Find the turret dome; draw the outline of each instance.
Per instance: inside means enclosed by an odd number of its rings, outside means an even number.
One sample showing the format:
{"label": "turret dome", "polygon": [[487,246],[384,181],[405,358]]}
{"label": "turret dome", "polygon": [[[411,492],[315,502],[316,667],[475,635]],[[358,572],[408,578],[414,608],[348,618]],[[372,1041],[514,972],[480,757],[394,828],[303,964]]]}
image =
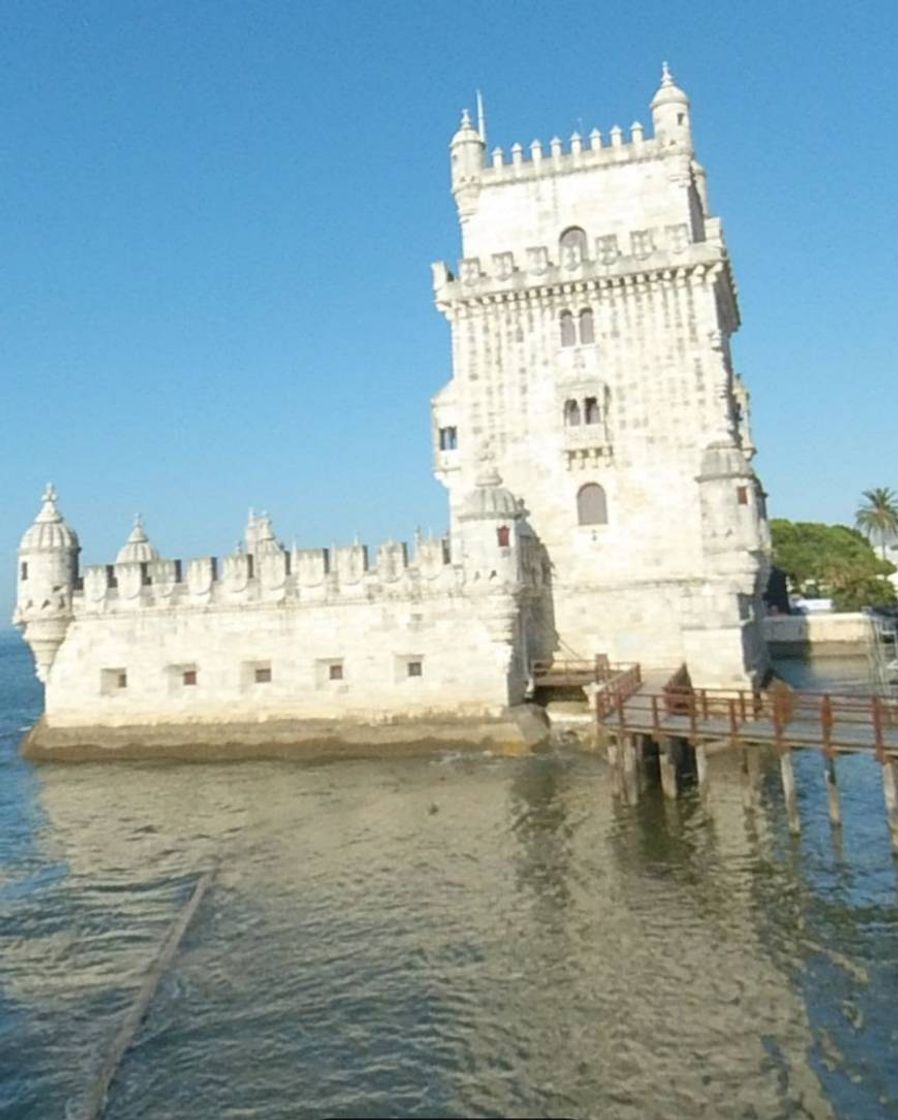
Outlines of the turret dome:
{"label": "turret dome", "polygon": [[454,135],[451,142],[451,146],[461,143],[472,142],[478,144],[483,143],[480,133],[473,123],[470,116],[469,112],[466,108],[463,112],[460,127]]}
{"label": "turret dome", "polygon": [[117,554],[116,563],[146,563],[159,559],[159,552],[154,548],[149,540],[145,531],[142,517],[138,514],[135,518],[134,525],[125,544]]}
{"label": "turret dome", "polygon": [[721,437],[708,444],[702,455],[699,481],[732,478],[753,478],[753,472],[746,459],[742,450],[731,437]]}
{"label": "turret dome", "polygon": [[460,520],[506,520],[518,518],[521,514],[521,504],[512,492],[502,486],[502,479],[495,467],[490,464],[484,464],[476,480],[475,489],[469,493],[463,501],[459,514]]}
{"label": "turret dome", "polygon": [[57,508],[57,493],[52,484],[48,484],[42,496],[42,506],[35,520],[23,536],[20,545],[20,551],[29,552],[78,551],[80,546],[77,535],[64,519]]}
{"label": "turret dome", "polygon": [[689,99],[685,92],[675,84],[666,61],[662,67],[662,79],[661,84],[651,103],[651,109],[655,110],[664,105],[677,104],[689,107]]}

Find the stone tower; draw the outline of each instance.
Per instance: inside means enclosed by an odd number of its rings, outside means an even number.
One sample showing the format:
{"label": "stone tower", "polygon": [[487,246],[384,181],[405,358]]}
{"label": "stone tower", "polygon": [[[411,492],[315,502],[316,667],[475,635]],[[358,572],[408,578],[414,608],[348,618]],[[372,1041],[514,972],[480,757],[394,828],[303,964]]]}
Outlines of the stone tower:
{"label": "stone tower", "polygon": [[765,669],[760,596],[766,581],[768,541],[763,490],[752,469],[746,392],[733,368],[729,340],[739,325],[736,290],[719,220],[709,211],[704,171],[694,156],[689,98],[674,82],[666,66],[651,105],[653,137],[635,122],[626,139],[620,127],[563,142],[512,146],[510,162],[498,148],[487,159],[485,138],[465,114],[450,146],[452,187],[461,226],[462,256],[457,276],[443,263],[434,264],[435,300],[452,329],[453,378],[433,401],[434,470],[449,492],[453,536],[463,533],[463,499],[474,487],[481,455],[488,453],[510,489],[526,503],[530,523],[550,559],[557,657],[598,653],[665,669],[687,661],[695,683],[730,686],[756,679]]}

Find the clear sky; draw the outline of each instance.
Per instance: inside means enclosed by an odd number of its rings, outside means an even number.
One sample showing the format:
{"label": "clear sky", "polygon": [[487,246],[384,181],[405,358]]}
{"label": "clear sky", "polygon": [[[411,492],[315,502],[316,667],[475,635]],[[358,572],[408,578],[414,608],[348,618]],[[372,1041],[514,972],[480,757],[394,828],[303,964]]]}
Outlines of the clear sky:
{"label": "clear sky", "polygon": [[739,285],[743,324],[733,349],[752,391],[757,460],[775,516],[850,521],[862,488],[898,484],[898,292],[896,257],[898,2],[875,3],[521,2],[302,0],[5,1],[0,14],[0,368],[3,376],[0,508],[0,625],[11,610],[16,544],[36,512],[42,483],[56,482],[64,512],[81,535],[84,563],[110,562],[140,509],[155,544],[170,557],[222,553],[234,547],[250,505],[269,510],[283,540],[309,546],[410,537],[416,527],[445,528],[444,492],[430,474],[428,401],[450,374],[448,327],[432,306],[429,262],[458,257],[457,223],[449,189],[447,145],[463,108],[483,89],[491,147],[649,120],[662,58],[691,97],[697,154],[708,170],[711,208],[722,217]]}

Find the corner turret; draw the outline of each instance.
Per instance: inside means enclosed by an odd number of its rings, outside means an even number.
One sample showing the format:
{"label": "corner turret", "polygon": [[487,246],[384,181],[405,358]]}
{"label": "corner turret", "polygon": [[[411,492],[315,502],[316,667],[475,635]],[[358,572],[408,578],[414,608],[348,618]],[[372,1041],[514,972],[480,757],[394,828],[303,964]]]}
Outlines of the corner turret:
{"label": "corner turret", "polygon": [[460,219],[463,223],[475,210],[480,191],[482,174],[484,166],[485,144],[483,137],[471,120],[468,110],[464,109],[460,127],[453,137],[450,145],[452,189],[459,212]]}
{"label": "corner turret", "polygon": [[57,492],[49,483],[42,496],[42,506],[35,520],[22,538],[18,552],[17,603],[12,622],[20,628],[35,658],[36,672],[39,679],[45,681],[72,617],[72,597],[78,577],[78,559],[80,547],[77,535],[63,518],[57,506]]}
{"label": "corner turret", "polygon": [[662,77],[661,84],[652,101],[651,105],[654,133],[661,149],[676,148],[692,154],[692,140],[688,98],[684,91],[675,84],[666,61],[662,67]]}
{"label": "corner turret", "polygon": [[521,581],[520,550],[519,546],[525,515],[523,505],[511,492],[502,486],[502,479],[495,467],[488,459],[482,459],[474,488],[463,500],[458,513],[459,530],[462,546],[462,558],[467,578],[506,585],[515,585]]}

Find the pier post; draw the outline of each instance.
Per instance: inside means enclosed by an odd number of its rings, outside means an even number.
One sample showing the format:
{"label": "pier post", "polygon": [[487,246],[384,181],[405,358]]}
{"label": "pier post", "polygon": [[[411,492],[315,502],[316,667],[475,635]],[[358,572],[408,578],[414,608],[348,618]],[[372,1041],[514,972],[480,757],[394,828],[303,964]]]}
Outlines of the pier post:
{"label": "pier post", "polygon": [[607,747],[607,758],[610,772],[612,793],[618,797],[622,791],[621,752],[623,748],[619,738],[615,732],[609,732]]}
{"label": "pier post", "polygon": [[796,836],[800,834],[800,818],[798,809],[794,771],[792,761],[791,751],[787,748],[780,752],[780,769],[788,820],[789,833]]}
{"label": "pier post", "polygon": [[627,800],[630,804],[634,804],[638,801],[640,792],[640,776],[638,771],[640,744],[639,736],[634,734],[626,736],[622,741],[620,749],[623,755],[623,783]]}
{"label": "pier post", "polygon": [[898,789],[896,789],[895,764],[889,756],[885,756],[881,762],[883,786],[893,855],[898,856]]}
{"label": "pier post", "polygon": [[660,774],[663,793],[667,798],[676,799],[678,795],[678,783],[676,755],[676,744],[673,738],[665,737],[659,745],[659,760]]}
{"label": "pier post", "polygon": [[755,809],[758,799],[759,765],[758,747],[743,746],[741,750],[741,769],[743,781],[743,803],[746,809]]}
{"label": "pier post", "polygon": [[710,793],[710,784],[707,755],[705,744],[700,742],[694,748],[695,752],[696,772],[700,796],[703,804],[707,804]]}
{"label": "pier post", "polygon": [[836,775],[835,760],[834,752],[826,752],[824,756],[825,774],[830,822],[833,828],[841,828],[842,824],[840,801]]}

